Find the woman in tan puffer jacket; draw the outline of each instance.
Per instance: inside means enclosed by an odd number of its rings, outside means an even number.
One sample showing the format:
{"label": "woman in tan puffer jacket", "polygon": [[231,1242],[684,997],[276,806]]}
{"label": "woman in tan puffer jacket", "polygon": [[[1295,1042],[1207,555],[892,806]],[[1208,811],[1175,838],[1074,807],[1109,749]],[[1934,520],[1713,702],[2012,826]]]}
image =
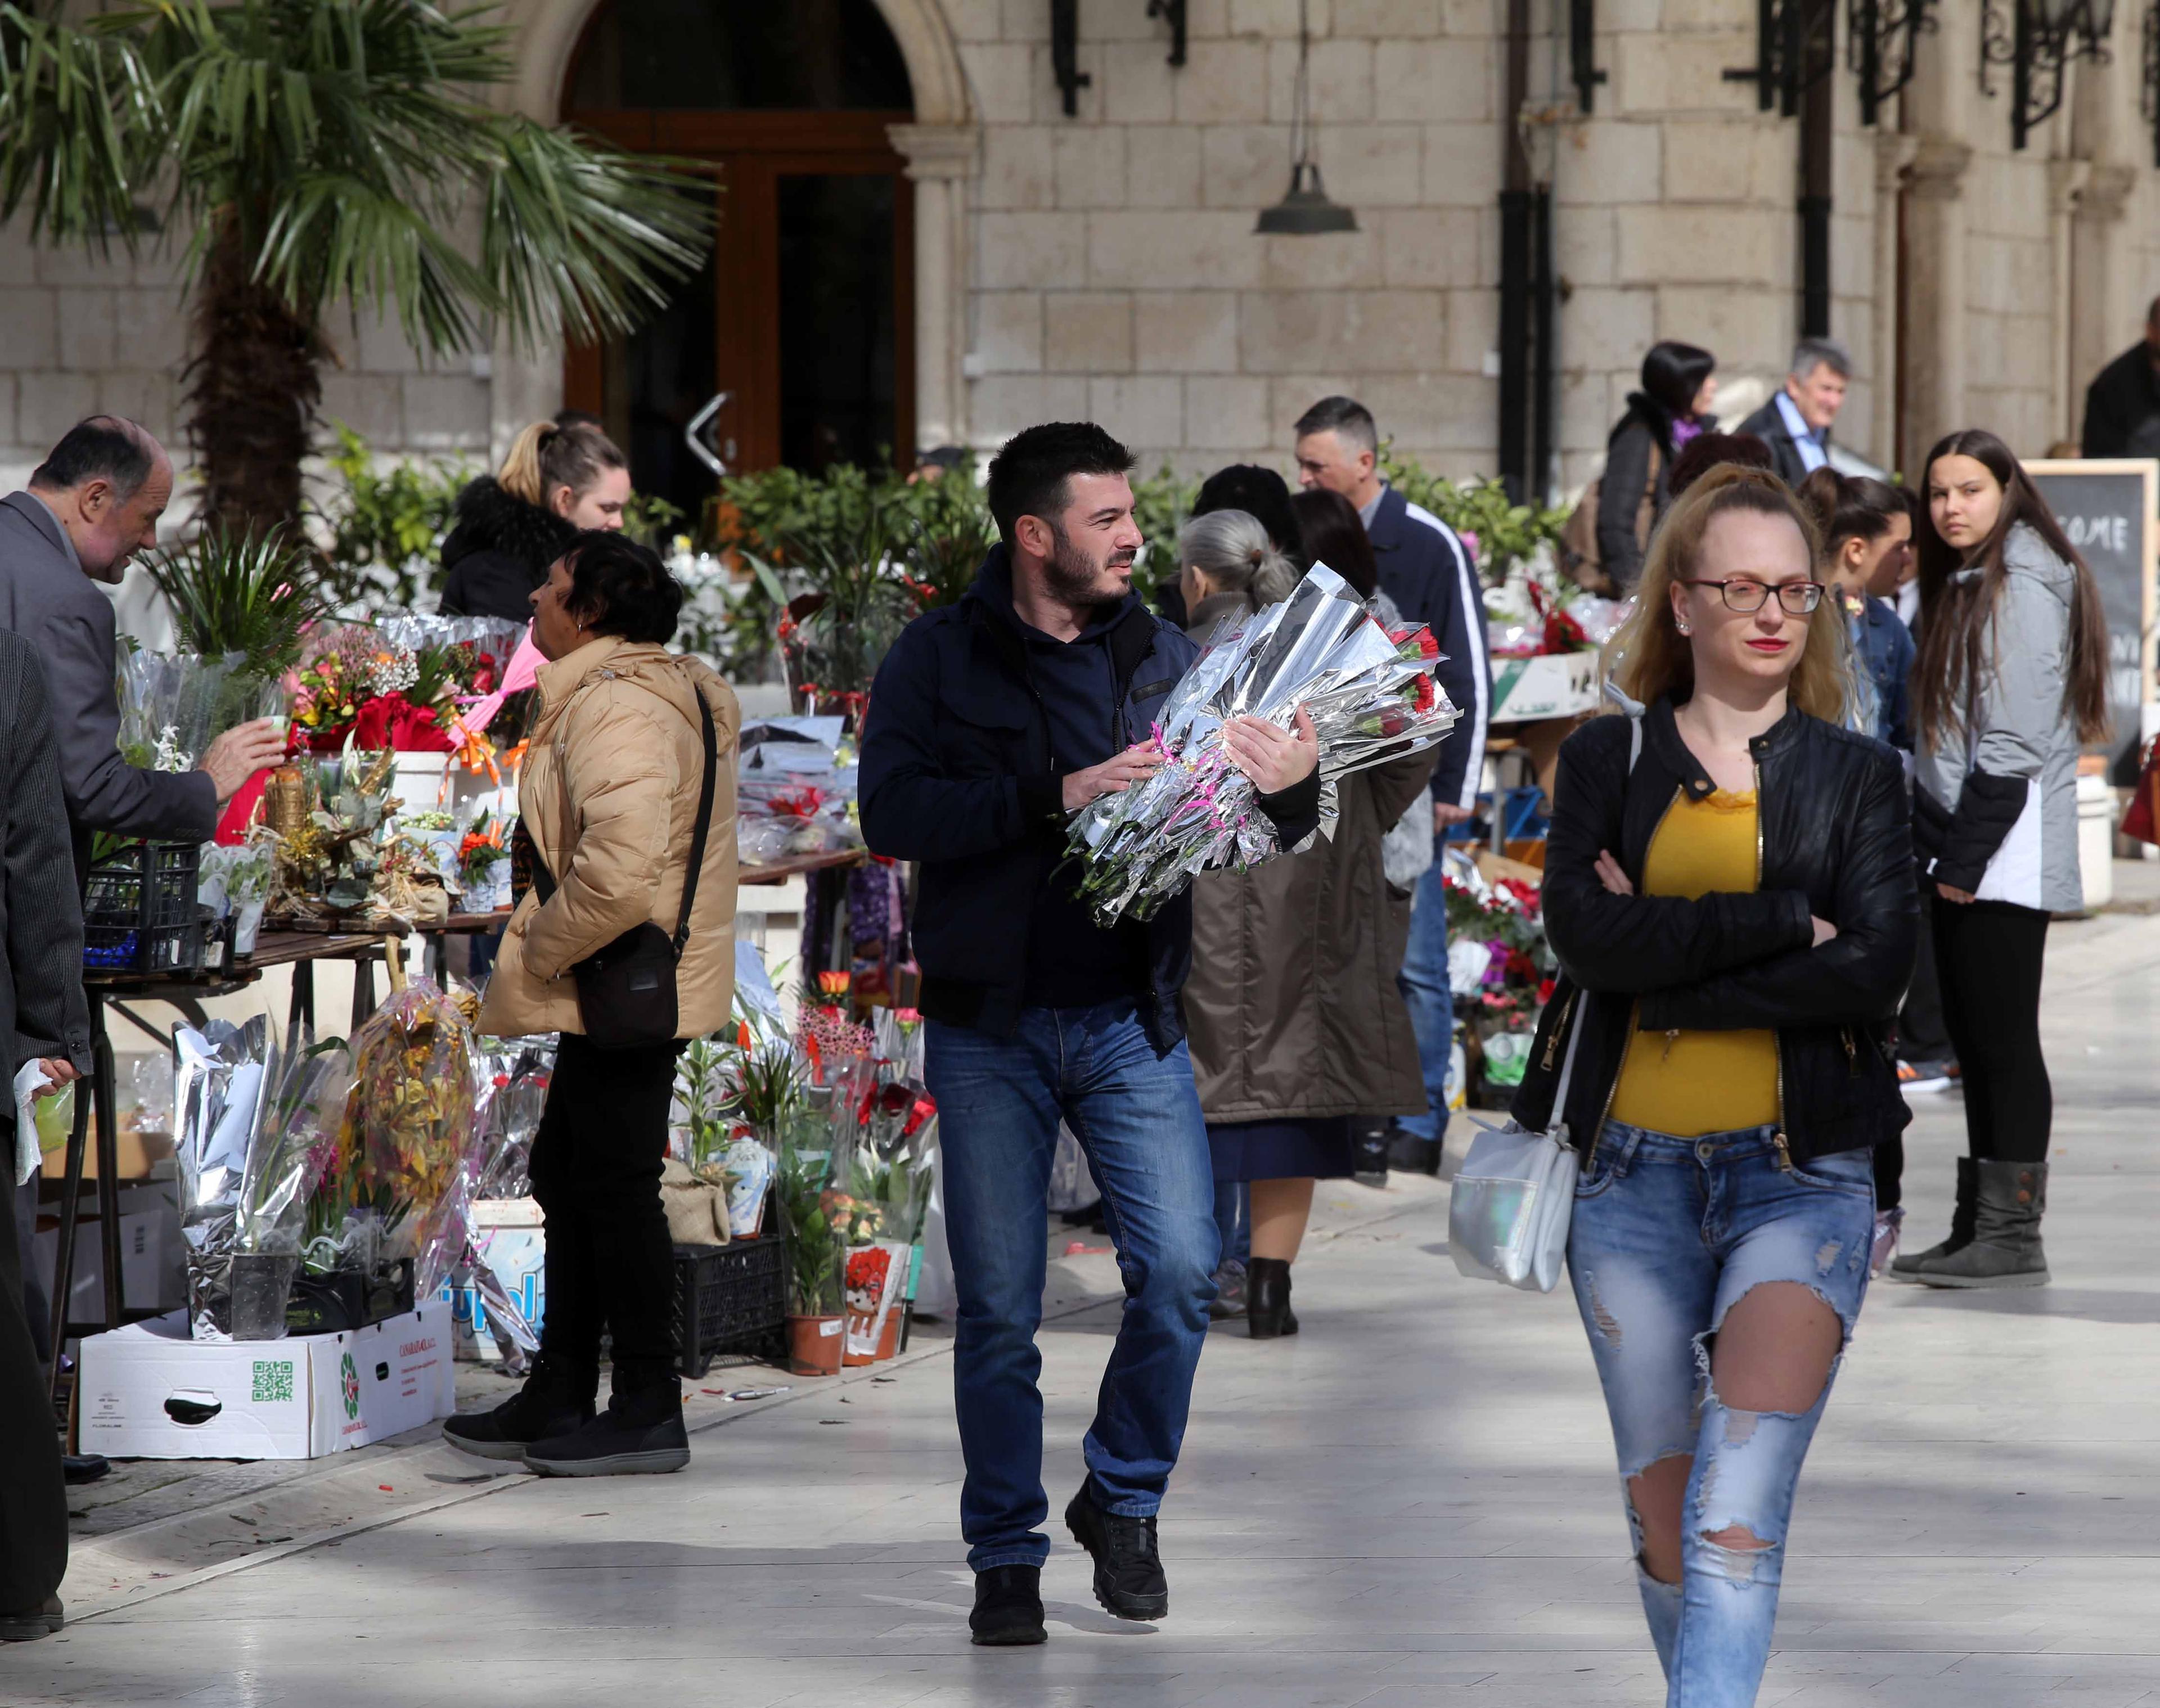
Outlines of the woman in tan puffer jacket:
{"label": "woman in tan puffer jacket", "polygon": [[[464,1450],[559,1475],[678,1470],[688,1461],[676,1372],[672,1249],[659,1195],[676,1062],[684,1041],[722,1029],[731,1014],[736,876],[735,751],[740,711],[731,689],[698,661],[669,652],[683,594],[655,554],[615,533],[582,535],[533,596],[535,645],[549,661],[537,673],[538,703],[520,791],[520,835],[556,886],[546,902],[528,893],[512,916],[481,1010],[480,1030],[497,1036],[560,1032],[560,1051],[530,1160],[533,1195],[546,1215],[546,1311],[535,1370],[521,1394],[491,1412],[452,1419],[444,1434]],[[710,710],[717,751],[711,818],[687,943],[677,968],[678,1041],[604,1051],[586,1040],[573,967],[646,921],[672,934],[680,915],[705,766],[699,695]],[[611,1335],[612,1397],[608,1409],[595,1416],[602,1330]]]}

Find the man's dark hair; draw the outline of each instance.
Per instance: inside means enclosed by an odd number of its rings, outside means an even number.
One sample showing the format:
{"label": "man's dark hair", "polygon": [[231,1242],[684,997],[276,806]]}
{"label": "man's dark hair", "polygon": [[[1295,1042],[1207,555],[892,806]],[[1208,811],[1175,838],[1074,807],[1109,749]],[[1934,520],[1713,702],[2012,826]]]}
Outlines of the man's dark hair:
{"label": "man's dark hair", "polygon": [[1138,461],[1129,449],[1093,423],[1051,423],[1025,428],[1009,439],[991,460],[988,470],[988,503],[1006,547],[1015,547],[1017,520],[1031,514],[1054,522],[1070,502],[1067,484],[1073,475],[1129,475]]}
{"label": "man's dark hair", "polygon": [[30,485],[55,491],[70,491],[95,478],[107,480],[121,503],[131,500],[147,480],[155,463],[152,441],[145,428],[123,418],[96,414],[80,421],[67,432],[30,476]]}
{"label": "man's dark hair", "polygon": [[653,551],[616,532],[592,531],[581,533],[564,554],[573,587],[565,606],[595,633],[619,636],[632,641],[665,645],[675,636],[684,598],[683,587]]}
{"label": "man's dark hair", "polygon": [[1286,481],[1277,470],[1258,465],[1233,465],[1217,471],[1202,482],[1191,513],[1194,517],[1227,510],[1241,510],[1254,517],[1266,531],[1271,542],[1301,573],[1311,561],[1304,548],[1300,526]]}
{"label": "man's dark hair", "polygon": [[1360,450],[1378,451],[1379,442],[1375,418],[1363,405],[1347,397],[1335,395],[1322,398],[1303,413],[1293,425],[1297,438],[1330,430],[1346,444]]}

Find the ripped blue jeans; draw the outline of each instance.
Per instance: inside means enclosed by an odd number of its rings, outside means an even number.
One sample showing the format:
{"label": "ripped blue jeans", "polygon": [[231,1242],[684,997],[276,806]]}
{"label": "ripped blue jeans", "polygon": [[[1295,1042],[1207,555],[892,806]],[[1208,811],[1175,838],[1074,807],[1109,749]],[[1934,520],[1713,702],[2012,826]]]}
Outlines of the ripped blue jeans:
{"label": "ripped blue jeans", "polygon": [[[1645,1615],[1668,1681],[1667,1708],[1745,1708],[1754,1702],[1770,1649],[1784,1554],[1798,1477],[1836,1370],[1805,1413],[1748,1412],[1726,1407],[1711,1380],[1712,1341],[1732,1306],[1766,1282],[1803,1285],[1835,1311],[1848,1345],[1867,1288],[1874,1206],[1872,1160],[1866,1150],[1837,1153],[1783,1170],[1767,1126],[1683,1139],[1608,1120],[1574,1202],[1568,1252],[1571,1275],[1612,1422]],[[1682,1583],[1662,1584],[1647,1571],[1628,1480],[1676,1456],[1692,1458],[1681,1515]],[[1763,1545],[1742,1550],[1711,1539],[1738,1527]]]}

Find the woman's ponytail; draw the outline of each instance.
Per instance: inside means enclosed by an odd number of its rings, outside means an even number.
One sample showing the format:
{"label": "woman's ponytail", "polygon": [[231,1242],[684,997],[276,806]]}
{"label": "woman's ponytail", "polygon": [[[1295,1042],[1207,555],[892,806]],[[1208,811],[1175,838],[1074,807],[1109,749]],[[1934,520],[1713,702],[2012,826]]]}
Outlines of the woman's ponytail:
{"label": "woman's ponytail", "polygon": [[520,432],[511,446],[497,476],[497,484],[512,496],[537,507],[545,507],[547,492],[543,461],[548,446],[563,430],[550,420],[532,423]]}

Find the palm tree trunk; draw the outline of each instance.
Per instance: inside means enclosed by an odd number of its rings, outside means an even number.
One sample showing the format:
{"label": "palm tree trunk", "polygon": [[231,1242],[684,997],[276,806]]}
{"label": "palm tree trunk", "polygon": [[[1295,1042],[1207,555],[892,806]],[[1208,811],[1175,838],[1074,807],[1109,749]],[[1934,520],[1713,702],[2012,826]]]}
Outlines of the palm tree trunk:
{"label": "palm tree trunk", "polygon": [[296,314],[277,292],[253,281],[237,219],[226,215],[196,290],[195,351],[187,374],[190,432],[204,481],[202,517],[237,535],[254,535],[299,519],[302,506],[302,463],[311,450],[325,348],[312,320]]}

